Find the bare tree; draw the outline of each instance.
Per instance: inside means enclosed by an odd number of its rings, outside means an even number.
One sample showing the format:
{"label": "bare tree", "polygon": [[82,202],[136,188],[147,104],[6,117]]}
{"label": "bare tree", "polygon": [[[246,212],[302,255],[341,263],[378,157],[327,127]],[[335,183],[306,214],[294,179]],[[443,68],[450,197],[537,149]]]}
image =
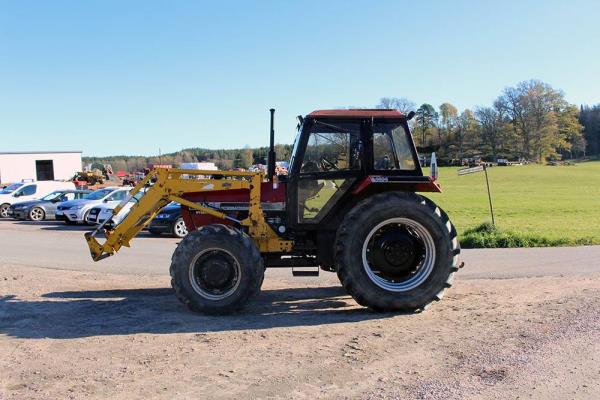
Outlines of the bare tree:
{"label": "bare tree", "polygon": [[411,111],[416,111],[416,104],[410,100],[403,97],[399,98],[389,97],[384,97],[380,99],[380,103],[375,107],[382,109],[395,109],[400,111],[405,114],[407,114]]}

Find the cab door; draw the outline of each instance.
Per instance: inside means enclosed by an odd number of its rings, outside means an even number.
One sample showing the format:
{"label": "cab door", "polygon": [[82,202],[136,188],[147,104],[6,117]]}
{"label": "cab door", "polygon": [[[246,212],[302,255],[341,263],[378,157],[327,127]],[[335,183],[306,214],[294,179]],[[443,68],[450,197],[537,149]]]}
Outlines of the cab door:
{"label": "cab door", "polygon": [[294,163],[289,188],[290,221],[292,225],[303,225],[308,227],[326,222],[328,218],[335,210],[335,206],[349,191],[363,173],[364,163],[362,158],[363,150],[363,140],[367,126],[367,121],[357,120],[345,120],[323,119],[310,121],[304,128],[302,139]]}

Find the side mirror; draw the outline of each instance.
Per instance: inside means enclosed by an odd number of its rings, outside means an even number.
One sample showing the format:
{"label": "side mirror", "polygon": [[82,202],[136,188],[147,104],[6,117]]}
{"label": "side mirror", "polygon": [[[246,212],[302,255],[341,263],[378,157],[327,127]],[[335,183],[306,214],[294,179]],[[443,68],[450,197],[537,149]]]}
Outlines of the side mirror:
{"label": "side mirror", "polygon": [[406,117],[407,121],[409,121],[417,114],[413,111],[410,111]]}

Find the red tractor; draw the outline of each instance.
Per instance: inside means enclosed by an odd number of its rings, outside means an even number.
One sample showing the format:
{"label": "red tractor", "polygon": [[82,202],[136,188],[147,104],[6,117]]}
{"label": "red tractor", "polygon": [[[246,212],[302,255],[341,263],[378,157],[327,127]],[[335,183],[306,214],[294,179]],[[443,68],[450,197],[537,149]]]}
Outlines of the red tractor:
{"label": "red tractor", "polygon": [[97,231],[86,234],[92,257],[97,260],[111,255],[148,224],[162,206],[173,200],[183,205],[183,214],[189,233],[179,244],[173,255],[170,269],[173,287],[179,299],[193,310],[217,314],[235,311],[261,289],[265,268],[291,267],[294,275],[318,274],[319,269],[336,272],[343,286],[358,303],[377,311],[420,311],[433,301],[441,299],[445,290],[451,286],[454,274],[459,268],[458,257],[460,250],[456,231],[445,212],[429,199],[414,192],[441,192],[434,178],[423,175],[407,121],[415,114],[405,115],[395,110],[319,110],[299,119],[298,131],[290,160],[288,175],[276,176],[275,168],[273,113],[271,109],[271,137],[267,179],[260,173],[224,171],[154,170],[130,193],[132,197],[144,187],[149,187],[124,220],[112,230],[105,230],[107,240],[101,245],[95,238]]}

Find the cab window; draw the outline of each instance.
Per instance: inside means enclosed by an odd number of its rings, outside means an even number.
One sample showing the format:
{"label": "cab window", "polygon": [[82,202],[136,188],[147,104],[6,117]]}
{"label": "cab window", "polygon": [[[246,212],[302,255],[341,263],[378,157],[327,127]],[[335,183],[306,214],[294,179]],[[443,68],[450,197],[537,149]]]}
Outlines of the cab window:
{"label": "cab window", "polygon": [[384,123],[375,123],[373,134],[373,169],[382,171],[389,170],[415,170],[415,162],[413,154],[411,142],[403,125],[399,123],[386,122]]}
{"label": "cab window", "polygon": [[360,122],[325,122],[315,121],[312,127],[308,140],[300,172],[307,174],[323,172],[350,170],[361,169],[360,148]]}

